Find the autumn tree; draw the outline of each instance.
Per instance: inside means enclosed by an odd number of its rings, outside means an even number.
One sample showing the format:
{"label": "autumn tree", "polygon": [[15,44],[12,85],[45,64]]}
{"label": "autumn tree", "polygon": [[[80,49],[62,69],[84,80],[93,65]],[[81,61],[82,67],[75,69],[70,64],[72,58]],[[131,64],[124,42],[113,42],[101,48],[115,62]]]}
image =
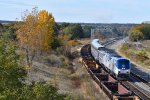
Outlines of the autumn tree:
{"label": "autumn tree", "polygon": [[135,41],[142,40],[144,37],[143,33],[140,31],[135,29],[131,31],[129,35],[130,40]]}
{"label": "autumn tree", "polygon": [[37,8],[35,8],[30,12],[26,12],[24,17],[23,18],[23,24],[20,25],[18,30],[17,31],[17,36],[20,47],[24,50],[26,54],[26,58],[28,66],[30,67],[34,58],[36,55],[37,54],[42,53],[42,51],[47,51],[50,47],[49,43],[50,44],[53,40],[53,37],[52,32],[53,34],[54,17],[49,13],[45,10],[38,11]]}
{"label": "autumn tree", "polygon": [[133,41],[135,41],[145,39],[150,39],[150,24],[140,24],[136,26],[131,29],[129,33],[129,38]]}
{"label": "autumn tree", "polygon": [[39,12],[38,15],[38,21],[37,30],[37,34],[39,39],[36,41],[40,41],[39,42],[38,46],[39,45],[41,51],[43,50],[47,50],[51,47],[50,46],[49,44],[53,41],[53,33],[52,35],[53,31],[53,27],[55,23],[54,24],[54,19],[51,13],[50,15],[46,10],[43,10]]}

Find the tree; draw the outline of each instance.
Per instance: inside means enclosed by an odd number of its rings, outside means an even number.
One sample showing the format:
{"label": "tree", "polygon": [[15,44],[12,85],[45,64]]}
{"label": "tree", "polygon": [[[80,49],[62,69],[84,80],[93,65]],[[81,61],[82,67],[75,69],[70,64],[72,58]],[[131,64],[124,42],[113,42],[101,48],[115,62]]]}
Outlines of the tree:
{"label": "tree", "polygon": [[129,33],[129,38],[133,41],[135,41],[145,39],[150,39],[150,24],[142,24],[138,25],[132,28]]}
{"label": "tree", "polygon": [[17,47],[10,39],[8,34],[4,34],[0,39],[0,99],[3,100],[65,100],[67,99],[67,95],[65,94],[60,94],[58,93],[58,89],[51,84],[50,84],[43,82],[35,83],[34,81],[30,86],[29,84],[27,85],[25,81],[25,79],[27,75],[25,68],[25,67],[20,65],[20,55],[18,55],[17,50],[18,52]]}
{"label": "tree", "polygon": [[31,67],[32,63],[33,60],[36,55],[37,54],[41,54],[43,50],[44,51],[47,51],[50,47],[50,45],[49,45],[53,40],[53,34],[52,36],[53,31],[54,19],[51,13],[50,15],[46,10],[42,10],[38,12],[36,7],[31,12],[27,12],[23,18],[23,24],[20,25],[18,30],[17,31],[17,37],[20,47],[20,48],[24,50],[26,54],[26,60],[29,67]]}
{"label": "tree", "polygon": [[[116,27],[113,27],[112,31],[113,33],[112,34],[117,36],[115,37],[120,36],[121,36],[121,35]],[[113,34],[114,33],[116,34]]]}
{"label": "tree", "polygon": [[150,24],[142,24],[138,27],[141,27],[139,29],[144,35],[144,39],[150,39]]}
{"label": "tree", "polygon": [[16,46],[12,43],[13,42],[7,39],[9,39],[6,34],[5,36],[1,37],[0,42],[0,82],[1,80],[0,85],[0,99],[14,99],[21,89],[23,85],[22,82],[23,82],[25,77],[26,77],[26,72],[24,68],[24,67],[19,65],[19,56],[16,52]]}
{"label": "tree", "polygon": [[1,34],[3,27],[3,26],[0,22],[0,34]]}
{"label": "tree", "polygon": [[0,29],[4,28],[3,27],[3,26],[0,22]]}
{"label": "tree", "polygon": [[70,24],[71,23],[67,23],[63,22],[62,24],[61,22],[60,29],[63,29],[69,26]]}
{"label": "tree", "polygon": [[39,82],[31,85],[27,85],[22,88],[22,94],[20,94],[18,98],[21,100],[67,100],[67,95],[65,94],[60,94],[58,93],[58,89],[51,84],[48,84],[44,82]]}
{"label": "tree", "polygon": [[84,38],[90,38],[91,34],[91,31],[92,27],[90,26],[83,26],[83,28]]}
{"label": "tree", "polygon": [[83,30],[80,24],[73,24],[75,25],[70,25],[63,30],[64,34],[69,36],[71,38],[69,39],[83,38],[84,36]]}
{"label": "tree", "polygon": [[54,19],[51,13],[50,15],[46,10],[41,10],[38,14],[38,24],[37,28],[38,32],[37,30],[39,36],[39,40],[36,41],[39,41],[40,39],[40,47],[43,47],[40,49],[44,50],[48,50],[50,47],[50,45],[49,45],[53,40],[53,34],[52,33],[54,32],[53,27],[55,23],[54,24]]}
{"label": "tree", "polygon": [[130,40],[135,41],[142,40],[144,37],[143,33],[140,31],[135,29],[131,31],[129,36]]}

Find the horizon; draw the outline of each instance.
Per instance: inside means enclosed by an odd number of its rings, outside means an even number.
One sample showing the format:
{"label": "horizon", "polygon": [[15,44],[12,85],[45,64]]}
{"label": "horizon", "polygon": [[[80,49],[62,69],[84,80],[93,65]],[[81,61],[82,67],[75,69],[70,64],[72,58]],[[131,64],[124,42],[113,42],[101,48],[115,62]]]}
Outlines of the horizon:
{"label": "horizon", "polygon": [[150,17],[149,11],[150,1],[146,0],[140,1],[142,0],[128,0],[124,1],[114,0],[81,0],[83,1],[75,0],[69,0],[71,1],[63,0],[53,0],[45,1],[39,0],[25,1],[13,0],[15,1],[7,0],[0,0],[0,12],[3,14],[0,16],[0,20],[5,20],[14,21],[17,17],[20,21],[22,16],[24,11],[25,11],[27,8],[30,12],[32,8],[37,7],[38,7],[39,10],[46,10],[54,16],[56,22],[60,22],[77,23],[132,23],[137,24],[141,23],[145,21],[149,21],[149,15]]}
{"label": "horizon", "polygon": [[[92,22],[94,23],[90,22],[92,23],[80,22],[58,22],[54,21],[57,23],[68,23],[72,24],[70,23],[75,24],[79,24],[77,23],[82,24],[80,23],[85,24],[142,24],[140,23],[103,23],[99,22],[101,23],[96,23]],[[1,21],[8,22],[17,22],[14,20],[1,20],[0,18],[0,24],[1,22]],[[144,22],[145,22],[145,21],[144,20]]]}

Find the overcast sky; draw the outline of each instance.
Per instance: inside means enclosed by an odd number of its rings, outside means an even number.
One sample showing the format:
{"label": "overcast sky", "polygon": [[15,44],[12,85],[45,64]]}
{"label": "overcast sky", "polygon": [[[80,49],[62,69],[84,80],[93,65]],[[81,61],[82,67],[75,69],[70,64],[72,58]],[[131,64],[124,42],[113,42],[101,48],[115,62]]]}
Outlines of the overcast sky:
{"label": "overcast sky", "polygon": [[54,17],[57,22],[75,22],[94,23],[140,23],[143,21],[150,21],[150,0],[23,0],[0,0],[0,20],[14,20],[17,18],[21,19],[21,15],[26,9],[30,10],[34,7],[38,7],[40,9],[38,10],[44,9],[48,11],[53,14]]}

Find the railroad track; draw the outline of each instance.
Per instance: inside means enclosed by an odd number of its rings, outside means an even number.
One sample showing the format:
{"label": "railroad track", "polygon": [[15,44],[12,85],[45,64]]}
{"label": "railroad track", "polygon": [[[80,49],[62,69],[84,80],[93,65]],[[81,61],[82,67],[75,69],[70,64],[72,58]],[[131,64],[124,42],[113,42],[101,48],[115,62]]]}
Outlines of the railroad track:
{"label": "railroad track", "polygon": [[[84,65],[91,76],[95,81],[101,88],[105,93],[111,100],[140,100],[136,98],[138,97],[133,95],[132,96],[132,92],[127,90],[126,88],[122,86],[119,82],[109,75],[109,73],[105,72],[102,68],[100,64],[98,68],[96,68],[96,63],[91,55],[90,50],[90,46],[89,44],[82,47],[84,48],[81,49],[81,53],[83,61],[83,65]],[[108,89],[111,88],[111,90]],[[115,89],[112,89],[113,88]]]}
{"label": "railroad track", "polygon": [[[125,85],[128,85],[129,88],[137,95],[138,95],[140,99],[145,100],[150,100],[150,83],[145,80],[137,75],[133,73],[131,73],[131,76],[127,79],[129,80],[125,82],[121,82]],[[130,87],[129,85],[130,84]]]}
{"label": "railroad track", "polygon": [[134,94],[138,96],[141,100],[150,100],[150,95],[149,95],[145,92],[143,91],[138,87],[131,82],[127,81],[122,81],[121,83],[126,87],[134,92]]}
{"label": "railroad track", "polygon": [[[149,88],[150,86],[150,84],[145,80],[133,73],[131,73],[131,75],[132,79],[130,79],[127,81],[122,81],[121,84],[130,90],[137,96],[141,99],[140,100],[150,100],[150,94],[149,93],[142,90],[142,89],[133,83],[135,82],[131,80],[133,79],[137,79],[135,80],[139,82],[143,82],[143,84],[147,85]],[[81,50],[81,55],[87,60],[83,61],[86,62],[83,64],[87,65],[86,64],[88,61],[88,59],[92,59],[92,57],[90,53],[90,44],[83,46]],[[96,80],[99,85],[100,83],[99,84],[100,81],[98,79]],[[140,99],[126,99],[129,100],[138,100]],[[94,77],[95,79],[96,75],[95,77],[94,74],[91,74],[93,78]],[[125,99],[118,99],[121,100],[127,100]],[[87,69],[89,71],[88,67]],[[107,45],[109,45],[108,43]],[[106,91],[105,93],[107,93]],[[86,66],[87,67],[89,66]]]}
{"label": "railroad track", "polygon": [[133,72],[131,72],[131,76],[135,78],[137,79],[135,80],[141,81],[145,84],[150,87],[150,83],[146,80],[141,77]]}
{"label": "railroad track", "polygon": [[122,37],[116,37],[118,38],[114,38],[103,43],[101,44],[104,46],[110,45],[111,44],[115,42],[117,41],[115,40],[119,40],[124,38]]}

